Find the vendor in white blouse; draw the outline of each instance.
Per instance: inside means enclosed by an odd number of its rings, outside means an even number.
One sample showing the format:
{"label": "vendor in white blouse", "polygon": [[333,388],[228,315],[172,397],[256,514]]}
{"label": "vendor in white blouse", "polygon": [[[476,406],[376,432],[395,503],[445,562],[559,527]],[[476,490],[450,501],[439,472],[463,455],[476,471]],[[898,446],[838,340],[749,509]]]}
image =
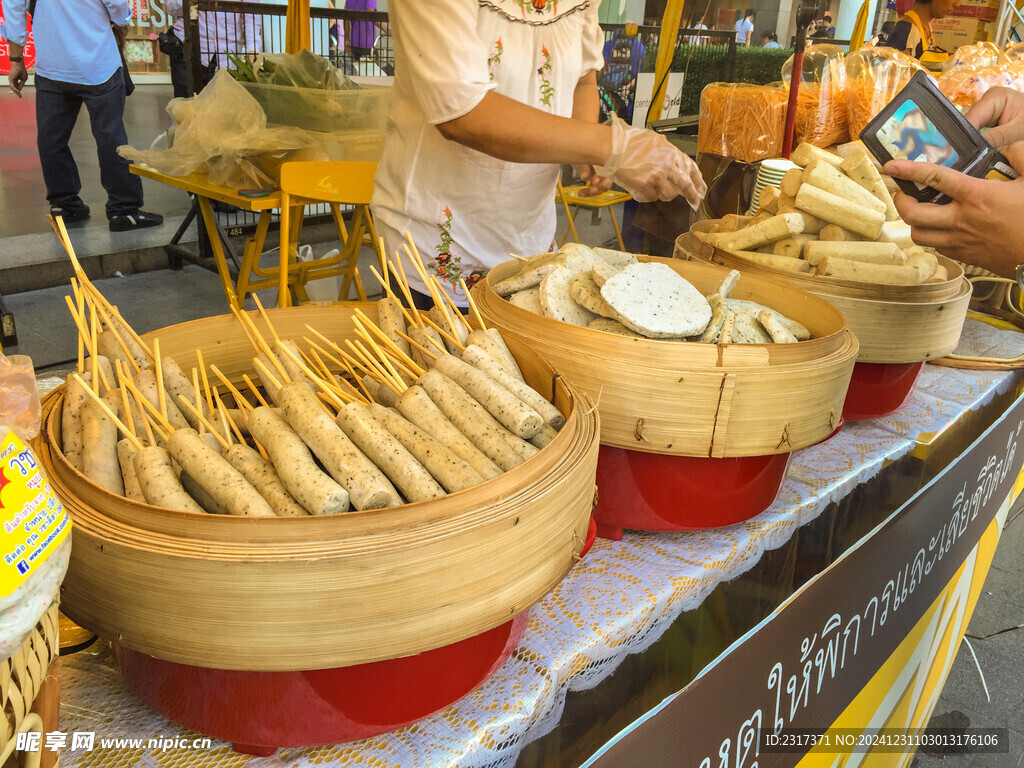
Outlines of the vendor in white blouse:
{"label": "vendor in white blouse", "polygon": [[[555,232],[555,189],[560,163],[573,164],[594,195],[617,183],[641,201],[670,200],[683,195],[694,208],[707,190],[694,162],[657,133],[628,126],[616,117],[611,124],[600,125],[596,74],[603,66],[604,37],[598,22],[599,0],[390,0],[389,9],[394,45],[396,73],[384,151],[376,177],[371,209],[388,253],[393,255],[409,232],[428,267],[450,286],[457,301],[466,302],[456,287],[461,276],[471,287],[486,271],[509,258],[509,251],[526,255],[548,251]],[[426,294],[426,288],[409,274],[413,287]]]}

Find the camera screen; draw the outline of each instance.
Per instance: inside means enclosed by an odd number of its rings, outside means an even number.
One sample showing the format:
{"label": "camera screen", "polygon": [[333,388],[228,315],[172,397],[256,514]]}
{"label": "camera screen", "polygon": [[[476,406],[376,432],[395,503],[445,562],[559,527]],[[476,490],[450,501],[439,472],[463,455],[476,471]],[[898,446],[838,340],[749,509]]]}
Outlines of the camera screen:
{"label": "camera screen", "polygon": [[908,99],[896,109],[890,118],[884,122],[877,135],[878,140],[894,159],[906,159],[953,167],[960,157],[958,153],[946,138],[913,100]]}

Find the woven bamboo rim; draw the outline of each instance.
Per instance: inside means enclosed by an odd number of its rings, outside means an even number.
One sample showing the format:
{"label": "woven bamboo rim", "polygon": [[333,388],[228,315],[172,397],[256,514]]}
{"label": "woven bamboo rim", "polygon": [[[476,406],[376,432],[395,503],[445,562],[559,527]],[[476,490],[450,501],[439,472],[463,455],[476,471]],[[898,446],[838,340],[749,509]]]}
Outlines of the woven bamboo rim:
{"label": "woven bamboo rim", "polygon": [[[15,747],[16,734],[26,726],[32,707],[52,663],[59,656],[59,611],[56,599],[25,641],[12,656],[0,664],[0,694],[6,719],[5,726],[0,732],[0,756],[10,755]],[[31,728],[42,731],[41,727]]]}
{"label": "woven bamboo rim", "polygon": [[[939,259],[956,277],[941,283],[912,286],[888,286],[864,284],[830,278],[812,277],[766,267],[758,271],[776,276],[828,301],[842,312],[860,344],[859,362],[898,364],[935,360],[952,352],[957,346],[970,302],[972,289],[960,263],[939,255]],[[705,221],[696,223],[689,233],[677,239],[675,258],[706,260],[730,266],[741,265],[758,266],[727,251],[711,247],[693,233],[708,230],[714,223]]]}
{"label": "woven bamboo rim", "polygon": [[[687,456],[736,457],[782,453],[808,446],[827,437],[837,426],[859,345],[840,314],[832,305],[799,289],[761,275],[743,273],[731,296],[770,305],[808,327],[816,338],[793,344],[747,345],[715,345],[628,338],[558,322],[515,306],[494,294],[492,284],[514,273],[520,266],[513,262],[498,265],[473,291],[485,320],[539,352],[597,403],[601,414],[601,442],[606,445],[653,453]],[[642,260],[667,264],[707,295],[715,290],[728,270],[710,264],[642,256]]]}
{"label": "woven bamboo rim", "polygon": [[880,285],[786,271],[753,262],[731,252],[710,245],[699,236],[712,230],[716,222],[712,220],[704,220],[694,224],[688,233],[684,233],[677,238],[674,254],[676,258],[700,260],[755,273],[784,277],[787,282],[820,296],[845,296],[856,298],[903,302],[932,302],[957,297],[961,294],[964,271],[960,263],[939,255],[939,264],[945,267],[949,276],[946,281],[909,286]]}
{"label": "woven bamboo rim", "polygon": [[[598,417],[586,399],[533,352],[509,340],[526,377],[561,408],[568,418],[557,439],[529,461],[489,482],[443,498],[389,509],[323,517],[252,519],[175,512],[119,498],[92,483],[68,464],[58,449],[62,390],[56,390],[43,401],[45,431],[38,450],[51,482],[74,519],[75,544],[62,592],[66,616],[97,634],[158,658],[204,667],[268,671],[331,668],[400,657],[451,644],[505,623],[545,595],[573,565],[585,538],[593,502],[598,442]],[[157,331],[162,350],[185,367],[193,362],[195,340],[202,340],[203,357],[231,377],[248,370],[251,353],[235,320],[222,315]],[[271,317],[281,337],[301,338],[307,322],[331,338],[342,338],[351,328],[351,307],[313,307],[271,310]]]}

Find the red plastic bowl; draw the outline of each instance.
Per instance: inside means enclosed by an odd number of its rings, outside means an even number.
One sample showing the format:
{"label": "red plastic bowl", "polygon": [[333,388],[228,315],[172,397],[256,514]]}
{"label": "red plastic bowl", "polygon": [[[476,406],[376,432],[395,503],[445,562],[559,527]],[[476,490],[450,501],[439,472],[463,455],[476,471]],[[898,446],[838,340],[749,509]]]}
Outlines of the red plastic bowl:
{"label": "red plastic bowl", "polygon": [[[507,660],[523,635],[530,615],[528,610],[503,625],[460,642],[412,656],[340,668],[290,672],[232,671],[198,667],[163,660],[114,644],[115,657],[126,685],[154,710],[175,722],[204,734],[233,743],[235,751],[268,757],[280,747],[336,744],[374,736],[414,723],[452,704],[486,680]],[[591,518],[581,555],[587,554],[597,537],[597,523]]]}
{"label": "red plastic bowl", "polygon": [[923,362],[900,364],[884,364],[856,362],[843,409],[843,419],[854,421],[881,417],[894,412],[903,406],[910,398],[923,366]]}

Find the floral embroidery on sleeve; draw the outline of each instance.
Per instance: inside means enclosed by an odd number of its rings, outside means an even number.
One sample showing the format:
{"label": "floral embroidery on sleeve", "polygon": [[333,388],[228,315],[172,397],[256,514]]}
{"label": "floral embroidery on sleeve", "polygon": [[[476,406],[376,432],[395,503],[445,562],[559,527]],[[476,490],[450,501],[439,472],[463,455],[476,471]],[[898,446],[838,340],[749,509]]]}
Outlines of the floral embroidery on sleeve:
{"label": "floral embroidery on sleeve", "polygon": [[496,41],[492,50],[492,52],[488,59],[489,80],[493,81],[503,53],[503,44],[500,36]]}
{"label": "floral embroidery on sleeve", "polygon": [[551,55],[546,47],[542,45],[542,62],[537,71],[539,83],[540,97],[540,101],[544,106],[551,107],[551,99],[554,94],[554,88],[551,84],[548,76],[552,70],[551,59]]}

